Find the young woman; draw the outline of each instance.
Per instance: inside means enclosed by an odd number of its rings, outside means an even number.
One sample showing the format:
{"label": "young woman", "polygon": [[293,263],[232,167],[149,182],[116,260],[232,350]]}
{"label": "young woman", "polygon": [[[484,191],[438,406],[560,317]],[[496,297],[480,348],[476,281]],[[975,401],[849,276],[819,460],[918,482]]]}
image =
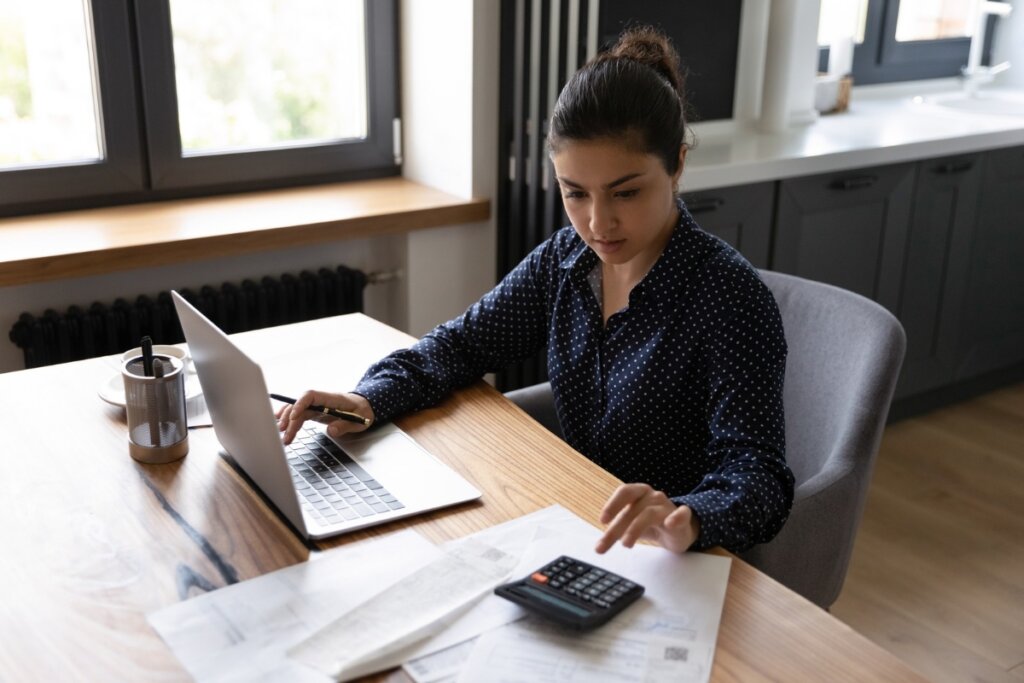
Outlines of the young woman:
{"label": "young woman", "polygon": [[[434,329],[411,348],[395,352],[372,366],[352,393],[309,392],[279,412],[279,426],[289,442],[310,414],[305,407],[318,403],[382,420],[435,404],[453,389],[547,348],[549,376],[562,429],[568,444],[626,482],[607,501],[600,520],[608,526],[596,549],[602,553],[618,540],[628,548],[644,537],[676,552],[718,545],[737,552],[772,538],[784,523],[792,503],[793,477],[785,462],[782,388],[786,349],[778,306],[752,266],[730,246],[700,230],[675,193],[686,155],[683,82],[676,53],[665,37],[647,27],[625,32],[614,47],[580,69],[562,90],[551,118],[548,147],[571,224],[540,245],[495,287],[461,316]],[[363,427],[338,421],[327,428],[334,437]]]}

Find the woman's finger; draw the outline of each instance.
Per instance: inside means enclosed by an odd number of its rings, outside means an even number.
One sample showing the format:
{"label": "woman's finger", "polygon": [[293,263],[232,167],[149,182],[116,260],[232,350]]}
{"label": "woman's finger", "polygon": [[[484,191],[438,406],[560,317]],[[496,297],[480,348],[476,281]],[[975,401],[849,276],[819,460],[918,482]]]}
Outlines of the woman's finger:
{"label": "woman's finger", "polygon": [[642,508],[637,504],[654,490],[647,484],[626,484],[619,487],[612,495],[602,511],[600,518],[603,523],[610,523],[604,534],[595,547],[595,552],[604,553],[618,540],[629,527],[635,517]]}
{"label": "woman's finger", "polygon": [[657,539],[659,530],[663,522],[671,512],[665,509],[661,504],[655,503],[644,507],[637,513],[623,534],[620,543],[627,548],[632,548],[640,538],[647,537]]}
{"label": "woman's finger", "polygon": [[602,510],[599,517],[600,524],[609,524],[619,513],[624,507],[641,498],[653,489],[649,485],[645,484],[632,483],[620,485],[609,498]]}

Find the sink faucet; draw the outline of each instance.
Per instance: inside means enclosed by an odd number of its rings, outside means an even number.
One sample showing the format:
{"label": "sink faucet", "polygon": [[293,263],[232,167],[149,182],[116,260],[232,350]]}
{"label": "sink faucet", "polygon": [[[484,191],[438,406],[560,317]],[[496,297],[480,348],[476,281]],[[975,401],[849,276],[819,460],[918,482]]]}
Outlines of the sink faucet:
{"label": "sink faucet", "polygon": [[987,67],[981,65],[981,59],[989,15],[1004,17],[1010,14],[1012,7],[1009,3],[986,0],[976,0],[975,13],[975,30],[971,40],[968,63],[962,70],[964,89],[968,96],[976,96],[978,87],[982,84],[990,82],[996,74],[1000,73],[1010,68],[1009,62],[1003,62],[999,64]]}

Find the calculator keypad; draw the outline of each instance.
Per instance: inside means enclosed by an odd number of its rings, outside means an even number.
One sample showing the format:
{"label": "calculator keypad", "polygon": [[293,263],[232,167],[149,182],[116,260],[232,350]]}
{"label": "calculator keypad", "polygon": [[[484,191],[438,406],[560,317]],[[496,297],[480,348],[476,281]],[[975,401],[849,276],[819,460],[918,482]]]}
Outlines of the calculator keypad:
{"label": "calculator keypad", "polygon": [[644,587],[606,570],[567,556],[561,556],[522,579],[495,587],[495,593],[539,615],[578,630],[592,629],[605,623],[643,595]]}
{"label": "calculator keypad", "polygon": [[636,584],[612,573],[563,556],[531,575],[530,580],[603,609],[608,609],[634,588]]}

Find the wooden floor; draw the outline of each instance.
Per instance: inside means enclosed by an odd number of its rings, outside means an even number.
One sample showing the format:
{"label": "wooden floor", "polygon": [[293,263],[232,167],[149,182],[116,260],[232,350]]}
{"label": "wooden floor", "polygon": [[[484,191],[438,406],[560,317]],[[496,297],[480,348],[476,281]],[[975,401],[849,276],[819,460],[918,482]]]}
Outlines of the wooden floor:
{"label": "wooden floor", "polygon": [[846,583],[831,613],[937,682],[988,681],[1014,683],[1024,682],[1024,383],[890,426],[885,434]]}

